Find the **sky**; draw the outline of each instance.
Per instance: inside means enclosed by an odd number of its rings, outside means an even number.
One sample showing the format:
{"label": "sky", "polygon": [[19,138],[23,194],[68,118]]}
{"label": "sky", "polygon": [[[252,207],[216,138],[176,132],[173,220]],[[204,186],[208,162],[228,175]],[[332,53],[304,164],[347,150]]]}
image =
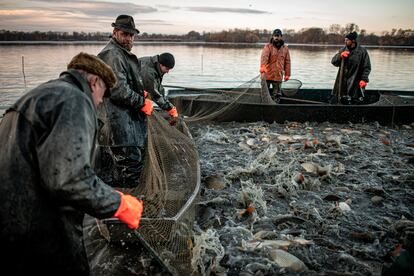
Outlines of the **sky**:
{"label": "sky", "polygon": [[381,34],[382,31],[390,31],[394,28],[414,29],[414,0],[289,0],[285,1],[269,0],[259,0],[255,1],[243,0],[195,0],[191,1],[183,0],[122,1],[112,0],[105,1],[83,0],[68,1],[48,0],[23,1],[19,0],[0,0],[0,29],[19,31],[61,31],[108,32],[112,31],[111,23],[115,21],[116,15],[127,14],[134,16],[136,26],[142,33],[185,34],[191,31],[204,32],[214,32],[236,28],[243,29],[263,29],[272,30],[276,28],[298,30],[311,27],[327,28],[332,24],[339,24],[344,27],[347,23],[354,23],[369,33]]}

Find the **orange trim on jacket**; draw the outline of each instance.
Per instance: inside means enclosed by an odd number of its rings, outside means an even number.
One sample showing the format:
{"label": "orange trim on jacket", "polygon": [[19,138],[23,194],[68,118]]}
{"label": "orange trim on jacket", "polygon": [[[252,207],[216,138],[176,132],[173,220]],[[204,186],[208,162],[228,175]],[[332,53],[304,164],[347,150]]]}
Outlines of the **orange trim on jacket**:
{"label": "orange trim on jacket", "polygon": [[262,51],[260,65],[261,71],[265,71],[266,76],[266,80],[278,81],[282,81],[284,75],[291,76],[291,63],[289,50],[287,45],[283,45],[280,49],[275,48],[272,43],[267,43],[264,47]]}

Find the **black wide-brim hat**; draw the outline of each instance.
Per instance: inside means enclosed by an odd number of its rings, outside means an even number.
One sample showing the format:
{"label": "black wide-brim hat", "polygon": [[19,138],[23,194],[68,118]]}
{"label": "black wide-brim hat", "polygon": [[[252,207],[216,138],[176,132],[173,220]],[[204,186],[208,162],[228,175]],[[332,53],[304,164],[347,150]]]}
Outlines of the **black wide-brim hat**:
{"label": "black wide-brim hat", "polygon": [[137,35],[141,32],[139,30],[135,28],[135,25],[133,17],[128,15],[119,15],[114,23],[111,24],[112,27],[119,29],[125,32],[127,32],[131,34]]}

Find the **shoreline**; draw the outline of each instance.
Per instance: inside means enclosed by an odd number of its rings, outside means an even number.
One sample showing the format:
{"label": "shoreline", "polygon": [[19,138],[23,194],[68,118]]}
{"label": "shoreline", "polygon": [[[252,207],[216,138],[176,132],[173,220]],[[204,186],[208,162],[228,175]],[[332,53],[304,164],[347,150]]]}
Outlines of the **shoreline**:
{"label": "shoreline", "polygon": [[[183,45],[198,46],[202,45],[207,46],[228,46],[244,48],[245,47],[261,47],[266,44],[265,42],[251,43],[218,42],[190,41],[177,41],[163,40],[159,41],[149,40],[137,40],[134,42],[138,44],[153,45],[157,45],[161,44],[168,45]],[[0,41],[0,46],[4,46],[29,45],[33,46],[34,45],[79,45],[104,45],[109,41]],[[300,47],[304,47],[333,48],[342,47],[342,44],[316,44],[294,43],[287,43],[291,48]],[[396,46],[374,45],[363,45],[364,47],[369,48],[378,49],[376,48],[385,49],[395,49],[414,50],[414,46]]]}

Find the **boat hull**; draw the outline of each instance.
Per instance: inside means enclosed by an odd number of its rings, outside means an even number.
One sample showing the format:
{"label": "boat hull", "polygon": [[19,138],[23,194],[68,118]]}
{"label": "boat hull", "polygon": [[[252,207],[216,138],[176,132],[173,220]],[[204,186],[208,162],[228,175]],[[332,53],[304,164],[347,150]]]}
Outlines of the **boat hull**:
{"label": "boat hull", "polygon": [[[395,124],[405,124],[412,123],[414,118],[414,102],[411,98],[414,93],[404,92],[392,92],[394,100],[397,95],[401,95],[406,98],[403,98],[395,104],[375,104],[379,99],[381,94],[385,95],[389,92],[377,91],[367,91],[366,96],[366,100],[371,104],[353,105],[329,104],[330,91],[326,90],[313,90],[309,89],[298,92],[295,98],[284,98],[280,104],[270,104],[238,103],[234,109],[240,112],[226,112],[217,117],[214,121],[229,121],[246,122],[265,121],[270,123],[274,122],[283,123],[287,121],[304,122],[308,121],[319,122],[346,123],[350,122],[355,123],[377,122],[388,125]],[[202,92],[186,91],[176,91],[172,93],[169,91],[169,99],[179,110],[182,115],[189,116],[193,116],[200,113],[201,110],[219,110],[229,104],[227,101],[210,100],[205,98],[200,99],[196,96]],[[300,100],[319,101],[319,104],[299,103],[294,103],[295,99]],[[207,91],[207,94],[212,92]]]}

